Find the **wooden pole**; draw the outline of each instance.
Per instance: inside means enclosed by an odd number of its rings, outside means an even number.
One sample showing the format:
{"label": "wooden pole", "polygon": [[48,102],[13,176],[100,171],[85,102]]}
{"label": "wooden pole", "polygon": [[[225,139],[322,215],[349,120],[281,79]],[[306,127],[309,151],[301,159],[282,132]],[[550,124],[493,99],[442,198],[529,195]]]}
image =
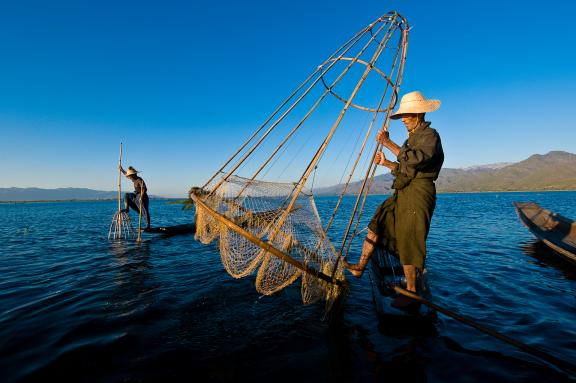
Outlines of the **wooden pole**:
{"label": "wooden pole", "polygon": [[121,229],[123,225],[123,217],[121,213],[121,184],[122,170],[121,172],[122,166],[122,143],[120,143],[120,150],[119,165],[118,190],[118,226],[120,227],[119,234],[119,239],[123,238],[122,237],[122,231]]}
{"label": "wooden pole", "polygon": [[[328,70],[336,64],[338,60],[333,59],[339,55],[342,56],[360,41],[363,36],[369,32],[370,28],[368,27],[359,32],[335,52],[306,79],[271,115],[252,135],[240,148],[236,153],[229,158],[226,162],[204,185],[202,189],[206,188],[225,168],[257,135],[288,102],[315,76],[321,71],[321,74],[304,92],[297,100],[272,126],[270,129],[272,129],[301,101]],[[226,179],[236,170],[247,157],[246,155],[232,171],[227,172]],[[330,63],[328,68],[323,68],[326,63]],[[211,190],[215,190],[221,185],[219,184]],[[263,138],[268,135],[269,132],[266,132]],[[259,144],[258,142],[255,146],[256,148]]]}
{"label": "wooden pole", "polygon": [[[308,178],[327,147],[354,99],[370,72],[374,64],[382,53],[384,49],[383,45],[376,48],[371,59],[362,76],[351,93],[347,102],[341,111],[324,141],[319,148],[292,193],[292,198],[285,211],[275,223],[276,227],[268,237],[268,242],[271,243],[274,239],[282,226],[286,220],[291,209],[305,185]],[[375,36],[373,36],[362,52],[358,54],[348,67],[349,68],[357,61],[359,57],[368,47],[372,40],[374,40]],[[345,72],[343,72],[335,81],[339,81]],[[383,25],[378,31],[378,34],[384,27]],[[393,27],[391,24],[389,30]]]}
{"label": "wooden pole", "polygon": [[143,194],[143,189],[141,186],[140,193],[139,214],[138,233],[137,243],[141,241],[141,224],[142,212]]}

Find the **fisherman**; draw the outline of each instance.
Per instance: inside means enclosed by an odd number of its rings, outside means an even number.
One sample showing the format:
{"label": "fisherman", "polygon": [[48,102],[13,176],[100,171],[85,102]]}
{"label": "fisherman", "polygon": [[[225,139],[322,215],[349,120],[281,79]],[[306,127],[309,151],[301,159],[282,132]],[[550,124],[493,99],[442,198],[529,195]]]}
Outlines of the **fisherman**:
{"label": "fisherman", "polygon": [[140,212],[139,206],[141,201],[142,204],[142,212],[145,213],[147,224],[145,230],[151,229],[150,228],[149,198],[147,194],[147,188],[143,179],[136,174],[140,173],[130,165],[126,172],[120,165],[120,171],[129,179],[134,183],[134,193],[125,193],[124,200],[125,207],[123,211],[128,213],[130,207],[137,212]]}
{"label": "fisherman", "polygon": [[[397,157],[397,162],[387,160],[383,152],[377,152],[374,160],[376,164],[389,168],[395,177],[392,187],[396,192],[379,206],[368,227],[368,232],[364,242],[360,259],[357,264],[350,264],[344,260],[344,265],[356,278],[361,276],[376,246],[381,246],[398,256],[406,279],[406,289],[417,294],[417,273],[422,270],[426,256],[426,240],[436,202],[436,193],[434,181],[437,179],[444,160],[444,155],[439,134],[430,127],[431,123],[425,120],[425,113],[437,110],[440,106],[440,101],[426,99],[419,91],[404,94],[397,112],[391,115],[390,119],[401,119],[408,132],[408,137],[401,148],[390,139],[387,131],[380,131],[375,138]],[[416,301],[403,295],[399,295],[392,304],[396,308],[407,309],[416,305]]]}

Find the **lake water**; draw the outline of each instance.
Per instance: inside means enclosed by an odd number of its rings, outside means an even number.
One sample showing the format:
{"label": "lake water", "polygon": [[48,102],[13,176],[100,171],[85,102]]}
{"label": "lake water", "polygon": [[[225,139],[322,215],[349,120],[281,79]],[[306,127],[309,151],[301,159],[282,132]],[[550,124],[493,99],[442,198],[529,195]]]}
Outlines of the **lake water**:
{"label": "lake water", "polygon": [[[114,202],[48,203],[0,204],[0,343],[0,381],[150,382],[161,381],[381,381],[400,378],[406,381],[457,382],[546,382],[570,380],[568,373],[440,314],[435,333],[423,335],[400,333],[379,326],[374,310],[369,278],[354,279],[348,275],[352,287],[342,312],[330,320],[324,320],[324,304],[301,305],[298,282],[273,296],[260,296],[254,289],[254,276],[235,280],[224,271],[215,245],[203,246],[187,235],[164,238],[146,234],[142,243],[107,241],[108,227],[116,206]],[[565,216],[576,218],[576,192],[440,194],[429,237],[427,265],[433,301],[518,340],[576,364],[576,269],[542,245],[519,223],[512,201],[534,201]],[[187,223],[193,218],[190,212],[162,201],[150,201],[154,226]],[[334,199],[320,197],[317,203],[322,216]],[[384,197],[370,196],[367,211],[372,212]],[[355,261],[357,249],[349,256]]]}

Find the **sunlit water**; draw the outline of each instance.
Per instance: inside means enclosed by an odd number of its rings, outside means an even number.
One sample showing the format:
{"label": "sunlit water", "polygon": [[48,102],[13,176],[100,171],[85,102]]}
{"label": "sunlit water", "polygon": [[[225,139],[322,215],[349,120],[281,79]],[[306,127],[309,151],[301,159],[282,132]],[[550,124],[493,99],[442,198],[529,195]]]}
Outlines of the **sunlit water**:
{"label": "sunlit water", "polygon": [[[273,296],[260,296],[254,289],[254,276],[236,281],[223,270],[216,247],[198,244],[191,234],[166,238],[146,234],[142,244],[107,241],[108,226],[115,208],[114,202],[0,204],[0,340],[0,382],[27,381],[143,382],[152,381],[383,381],[389,379],[438,382],[561,381],[571,378],[567,373],[441,314],[433,334],[417,335],[380,328],[374,311],[369,278],[351,280],[351,291],[341,314],[325,321],[323,304],[301,305],[298,283]],[[576,364],[576,269],[535,240],[520,223],[511,202],[531,200],[568,217],[576,218],[576,192],[440,194],[428,242],[429,281],[434,301],[507,335]],[[170,225],[191,222],[192,214],[164,201],[151,201],[153,225]],[[324,218],[333,198],[318,198],[318,208]],[[384,197],[373,196],[366,209],[371,213]],[[354,260],[358,255],[356,247],[350,257]],[[336,222],[344,230],[346,222]]]}

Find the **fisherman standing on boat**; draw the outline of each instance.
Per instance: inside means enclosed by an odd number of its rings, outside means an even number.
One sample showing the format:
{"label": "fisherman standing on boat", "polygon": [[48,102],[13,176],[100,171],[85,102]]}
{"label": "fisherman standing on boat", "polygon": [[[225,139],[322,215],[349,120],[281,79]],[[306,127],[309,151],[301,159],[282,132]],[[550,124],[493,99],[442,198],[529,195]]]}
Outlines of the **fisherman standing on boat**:
{"label": "fisherman standing on boat", "polygon": [[140,201],[142,204],[142,212],[145,213],[147,224],[145,230],[150,229],[149,198],[147,194],[147,188],[143,179],[136,174],[140,173],[130,165],[126,172],[120,165],[119,169],[125,176],[133,182],[134,186],[134,193],[125,193],[124,200],[125,207],[124,212],[128,213],[130,207],[137,212],[139,212]]}
{"label": "fisherman standing on boat", "polygon": [[[436,193],[434,181],[437,179],[444,160],[444,155],[439,134],[430,127],[431,123],[424,120],[425,113],[437,110],[440,106],[440,100],[428,100],[420,92],[416,91],[407,94],[402,97],[399,108],[390,118],[401,119],[408,131],[408,138],[401,147],[390,139],[387,131],[380,131],[375,139],[397,156],[397,162],[387,160],[383,152],[378,152],[374,160],[377,164],[388,167],[395,177],[392,187],[396,190],[394,194],[380,205],[370,223],[368,233],[363,245],[361,257],[357,264],[350,264],[344,260],[344,264],[355,277],[361,276],[376,246],[382,246],[387,250],[397,255],[402,265],[407,284],[406,289],[417,294],[416,284],[417,272],[423,268],[426,255],[426,241],[436,201]],[[392,305],[403,309],[415,301],[401,294]]]}

